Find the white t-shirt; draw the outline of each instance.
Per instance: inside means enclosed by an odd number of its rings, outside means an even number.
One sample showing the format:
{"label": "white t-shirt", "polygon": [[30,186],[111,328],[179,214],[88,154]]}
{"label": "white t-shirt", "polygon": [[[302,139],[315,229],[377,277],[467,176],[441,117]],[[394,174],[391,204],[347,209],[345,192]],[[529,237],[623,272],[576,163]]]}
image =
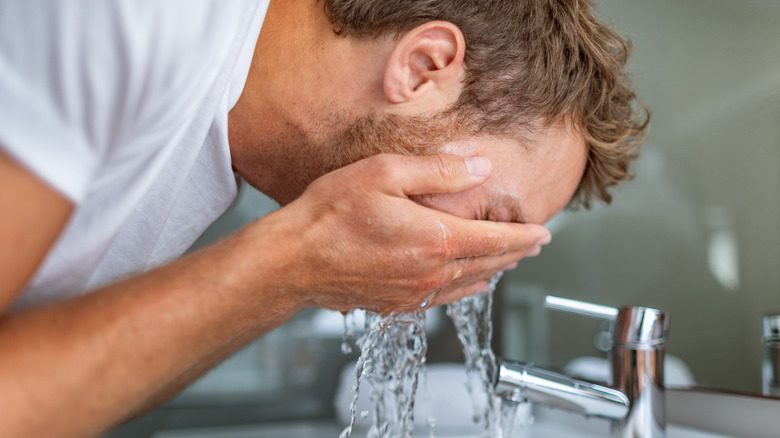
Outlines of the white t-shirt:
{"label": "white t-shirt", "polygon": [[74,296],[161,265],[179,256],[234,200],[237,188],[227,141],[227,114],[241,95],[269,0],[0,0],[0,147],[77,205],[69,224],[14,307],[21,308]]}

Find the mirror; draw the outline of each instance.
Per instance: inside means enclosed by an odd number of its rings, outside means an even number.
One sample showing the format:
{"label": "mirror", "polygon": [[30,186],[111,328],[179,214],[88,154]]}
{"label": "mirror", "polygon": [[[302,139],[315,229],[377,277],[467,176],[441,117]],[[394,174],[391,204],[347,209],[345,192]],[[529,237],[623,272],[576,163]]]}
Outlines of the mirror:
{"label": "mirror", "polygon": [[597,206],[590,211],[565,212],[549,224],[555,237],[538,258],[526,260],[504,278],[501,348],[510,357],[562,368],[578,357],[603,357],[604,325],[595,320],[543,310],[541,306],[545,293],[612,306],[635,305],[654,307],[671,313],[672,323],[666,353],[683,361],[698,385],[752,392],[761,392],[761,315],[780,310],[780,49],[780,3],[755,0],[668,0],[651,2],[616,0],[598,0],[598,13],[634,43],[631,70],[639,98],[653,113],[648,138],[635,165],[636,181],[619,188],[610,207]]}

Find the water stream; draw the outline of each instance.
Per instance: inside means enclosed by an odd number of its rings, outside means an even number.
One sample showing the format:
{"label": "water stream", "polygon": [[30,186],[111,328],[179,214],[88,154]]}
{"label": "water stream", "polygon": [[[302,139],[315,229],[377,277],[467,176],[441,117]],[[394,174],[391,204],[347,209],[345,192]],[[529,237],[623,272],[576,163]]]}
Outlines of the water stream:
{"label": "water stream", "polygon": [[411,438],[414,432],[414,404],[419,378],[419,372],[424,363],[427,349],[427,340],[425,332],[425,311],[419,311],[414,313],[394,314],[384,317],[372,312],[366,312],[365,321],[365,334],[357,340],[361,353],[355,368],[355,382],[353,388],[353,398],[350,408],[351,424],[341,433],[340,438],[350,438],[357,414],[357,401],[361,384],[365,380],[370,386],[370,400],[373,407],[372,424],[367,434],[367,438]]}
{"label": "water stream", "polygon": [[[351,421],[341,434],[339,438],[350,438],[357,415],[357,401],[362,382],[370,385],[370,399],[373,411],[372,424],[367,434],[367,438],[411,438],[414,433],[414,402],[419,380],[419,373],[424,364],[427,345],[425,330],[425,311],[419,311],[411,314],[392,314],[384,318],[372,312],[366,312],[364,334],[355,342],[362,352],[355,368],[353,390],[353,398],[350,408]],[[503,405],[501,399],[496,395],[493,384],[497,371],[497,362],[491,346],[493,328],[492,323],[493,293],[502,274],[497,274],[491,281],[487,292],[467,297],[458,302],[447,305],[446,313],[454,323],[464,353],[468,392],[471,396],[474,412],[474,421],[481,429],[480,438],[505,438],[511,436],[517,410],[514,404]],[[345,316],[345,333],[341,351],[351,352],[348,340],[355,337],[354,316],[350,327],[349,316]],[[427,419],[430,426],[430,438],[434,436],[435,419]],[[361,412],[361,418],[366,418],[369,412]]]}
{"label": "water stream", "polygon": [[[497,362],[491,346],[493,329],[492,320],[492,310],[494,290],[502,275],[498,274],[491,281],[487,292],[466,297],[457,302],[447,305],[447,314],[455,325],[457,333],[465,358],[465,367],[468,378],[466,382],[468,391],[471,396],[474,410],[474,422],[481,426],[482,432],[480,436],[484,438],[492,438],[502,436],[502,421],[501,402],[496,395],[493,383],[498,371]],[[474,388],[475,379],[480,384],[481,388]]]}

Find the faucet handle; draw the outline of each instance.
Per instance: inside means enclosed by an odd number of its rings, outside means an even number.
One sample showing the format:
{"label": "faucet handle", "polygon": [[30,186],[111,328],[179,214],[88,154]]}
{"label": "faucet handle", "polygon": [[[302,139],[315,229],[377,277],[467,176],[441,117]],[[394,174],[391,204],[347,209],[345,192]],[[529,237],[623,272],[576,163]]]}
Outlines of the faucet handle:
{"label": "faucet handle", "polygon": [[667,314],[656,309],[644,307],[623,307],[619,309],[580,301],[551,296],[547,296],[543,307],[603,319],[612,322],[612,344],[632,348],[638,348],[657,347],[664,343],[668,335],[669,329],[669,318]]}
{"label": "faucet handle", "polygon": [[616,319],[619,313],[619,309],[611,307],[580,301],[562,298],[548,295],[545,299],[544,307],[550,309],[564,311],[571,313],[613,321]]}

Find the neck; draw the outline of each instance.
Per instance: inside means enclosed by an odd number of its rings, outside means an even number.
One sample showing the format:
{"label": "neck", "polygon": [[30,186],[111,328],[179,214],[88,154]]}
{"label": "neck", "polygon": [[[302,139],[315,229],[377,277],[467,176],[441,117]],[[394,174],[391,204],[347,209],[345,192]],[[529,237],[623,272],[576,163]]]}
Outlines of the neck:
{"label": "neck", "polygon": [[[241,177],[254,187],[281,203],[289,203],[292,197],[278,187],[277,183],[282,175],[284,159],[288,154],[289,137],[295,137],[295,126],[288,115],[289,109],[283,106],[283,96],[290,91],[285,88],[294,84],[280,81],[286,69],[292,81],[296,81],[295,72],[303,67],[295,65],[302,60],[294,58],[294,52],[302,43],[311,27],[304,24],[306,20],[305,10],[300,10],[298,1],[271,0],[256,46],[247,79],[240,98],[229,114],[229,142],[233,167]],[[299,17],[301,23],[291,28],[290,23],[292,17]]]}
{"label": "neck", "polygon": [[283,205],[297,198],[310,183],[324,172],[322,156],[330,151],[322,150],[328,137],[340,126],[383,100],[381,82],[387,45],[377,41],[364,42],[334,34],[321,3],[309,0],[271,0],[255,50],[247,80],[240,99],[229,114],[229,140],[233,167],[248,183]]}

